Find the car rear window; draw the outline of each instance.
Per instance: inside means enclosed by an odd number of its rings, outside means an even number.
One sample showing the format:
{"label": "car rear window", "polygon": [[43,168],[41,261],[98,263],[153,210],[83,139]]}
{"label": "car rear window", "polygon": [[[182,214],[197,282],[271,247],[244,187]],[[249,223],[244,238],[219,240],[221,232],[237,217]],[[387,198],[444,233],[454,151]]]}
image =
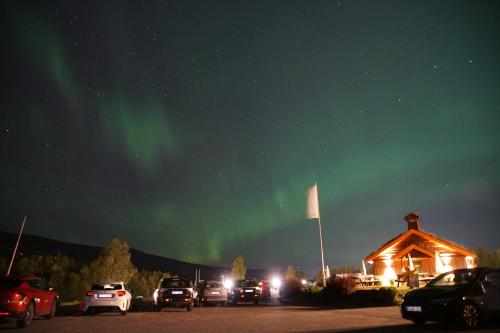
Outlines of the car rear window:
{"label": "car rear window", "polygon": [[256,287],[258,285],[256,281],[254,280],[244,280],[239,282],[239,286],[244,287]]}
{"label": "car rear window", "polygon": [[23,282],[22,280],[14,279],[1,279],[0,282],[0,288],[15,288],[19,286]]}
{"label": "car rear window", "polygon": [[191,285],[189,281],[183,280],[163,280],[161,283],[161,287],[164,288],[187,288],[191,287]]}
{"label": "car rear window", "polygon": [[223,288],[223,284],[220,282],[208,282],[206,285],[207,288]]}
{"label": "car rear window", "polygon": [[93,284],[91,290],[120,290],[123,288],[121,284]]}

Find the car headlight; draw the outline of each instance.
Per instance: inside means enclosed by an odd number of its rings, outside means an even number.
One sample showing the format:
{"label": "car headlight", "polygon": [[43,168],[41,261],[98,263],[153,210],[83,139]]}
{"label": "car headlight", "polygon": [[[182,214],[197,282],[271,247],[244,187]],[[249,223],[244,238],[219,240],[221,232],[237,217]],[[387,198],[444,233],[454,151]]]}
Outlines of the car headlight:
{"label": "car headlight", "polygon": [[227,289],[231,289],[232,288],[234,283],[233,282],[233,281],[229,279],[225,279],[223,283],[225,288]]}
{"label": "car headlight", "polygon": [[278,277],[273,277],[271,280],[271,286],[275,289],[279,289],[281,286],[282,282],[280,278]]}

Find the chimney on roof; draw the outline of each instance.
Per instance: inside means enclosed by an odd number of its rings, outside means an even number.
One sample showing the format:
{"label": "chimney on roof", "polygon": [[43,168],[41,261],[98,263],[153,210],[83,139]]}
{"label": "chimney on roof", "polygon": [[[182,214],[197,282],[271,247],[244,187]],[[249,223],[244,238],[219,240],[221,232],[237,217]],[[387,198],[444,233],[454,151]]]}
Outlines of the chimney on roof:
{"label": "chimney on roof", "polygon": [[415,230],[419,230],[419,225],[421,217],[419,214],[415,213],[409,213],[409,214],[404,217],[404,218],[407,222],[408,226],[408,230],[415,229]]}

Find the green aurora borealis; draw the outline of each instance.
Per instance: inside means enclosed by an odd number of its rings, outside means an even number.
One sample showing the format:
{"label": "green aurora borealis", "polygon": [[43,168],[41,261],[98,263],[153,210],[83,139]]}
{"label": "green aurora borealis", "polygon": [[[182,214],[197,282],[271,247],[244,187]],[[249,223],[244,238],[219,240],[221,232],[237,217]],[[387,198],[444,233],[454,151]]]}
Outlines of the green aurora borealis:
{"label": "green aurora borealis", "polygon": [[358,264],[363,257],[406,228],[402,216],[413,210],[423,215],[422,228],[468,247],[499,247],[500,191],[500,4],[493,1],[349,1],[281,1],[248,3],[241,1],[176,1],[81,3],[76,1],[28,2],[2,2],[2,78],[1,103],[2,191],[1,230],[16,232],[21,215],[30,217],[26,233],[85,244],[104,245],[114,236],[125,240],[133,247],[146,252],[198,263],[229,265],[235,256],[244,255],[250,267],[284,267],[293,263],[314,272],[320,264],[316,224],[305,221],[305,190],[318,180],[326,259],[329,265]]}

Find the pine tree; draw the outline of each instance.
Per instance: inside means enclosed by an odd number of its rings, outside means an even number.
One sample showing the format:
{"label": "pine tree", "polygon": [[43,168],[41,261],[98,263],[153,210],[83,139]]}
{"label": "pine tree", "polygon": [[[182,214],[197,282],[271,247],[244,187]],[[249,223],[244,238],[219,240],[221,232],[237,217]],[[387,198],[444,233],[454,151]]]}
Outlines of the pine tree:
{"label": "pine tree", "polygon": [[292,265],[289,265],[285,274],[285,280],[287,281],[298,280],[295,269]]}
{"label": "pine tree", "polygon": [[244,261],[244,257],[240,256],[237,256],[234,260],[233,262],[231,275],[233,279],[237,280],[242,279],[244,279],[246,274],[246,266]]}

